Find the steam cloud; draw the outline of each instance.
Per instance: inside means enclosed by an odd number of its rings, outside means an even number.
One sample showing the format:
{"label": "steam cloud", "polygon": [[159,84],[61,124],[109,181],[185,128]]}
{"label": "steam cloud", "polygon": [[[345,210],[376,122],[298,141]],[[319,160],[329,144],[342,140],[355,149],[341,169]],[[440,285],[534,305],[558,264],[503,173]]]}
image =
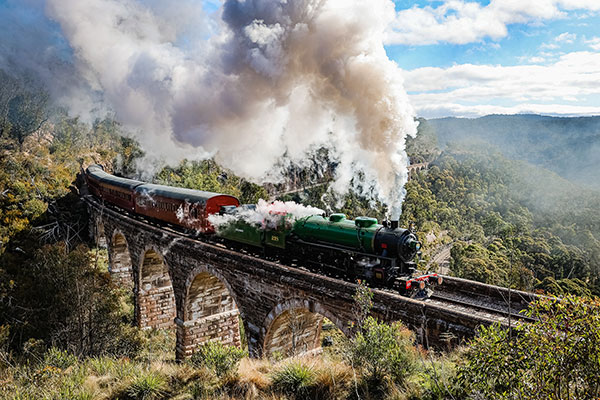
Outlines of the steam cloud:
{"label": "steam cloud", "polygon": [[[282,221],[288,224],[285,228],[291,228],[291,224],[297,220],[305,217],[324,214],[324,211],[318,208],[304,206],[291,201],[286,202],[276,201],[269,203],[264,200],[260,199],[255,209],[242,209],[237,211],[233,214],[223,214],[225,215],[213,214],[209,215],[208,220],[218,230],[224,228],[226,229],[228,225],[237,221],[242,220],[253,226],[259,226],[261,230],[275,229],[280,227]],[[282,216],[288,216],[283,220]]]}
{"label": "steam cloud", "polygon": [[[97,96],[116,113],[116,117],[134,132],[149,157],[173,163],[185,157],[193,159],[212,157],[238,174],[257,182],[277,179],[279,172],[274,168],[283,158],[302,165],[307,152],[326,145],[339,163],[333,190],[344,194],[353,183],[367,194],[388,204],[393,218],[399,217],[407,175],[407,159],[404,149],[405,135],[416,135],[416,126],[398,67],[387,57],[383,44],[384,31],[395,15],[392,0],[227,0],[213,14],[205,12],[202,2],[191,0],[45,0],[24,0],[31,9],[44,10],[49,28],[56,23],[72,54],[62,60],[77,76],[78,82],[67,101],[74,108],[93,103],[95,96],[82,94],[82,88]],[[49,81],[56,80],[57,73],[42,74]]]}

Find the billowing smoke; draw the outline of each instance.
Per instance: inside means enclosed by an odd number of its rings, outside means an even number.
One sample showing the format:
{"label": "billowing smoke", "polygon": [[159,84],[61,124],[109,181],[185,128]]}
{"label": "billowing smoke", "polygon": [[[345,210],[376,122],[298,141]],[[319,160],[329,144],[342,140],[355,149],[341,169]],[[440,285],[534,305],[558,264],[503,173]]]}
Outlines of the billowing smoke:
{"label": "billowing smoke", "polygon": [[[73,52],[72,61],[81,83],[95,93],[101,93],[104,102],[116,113],[116,117],[134,132],[152,162],[157,158],[172,164],[184,158],[199,159],[211,157],[240,175],[258,182],[277,179],[280,172],[273,167],[281,164],[283,158],[301,165],[307,152],[326,146],[339,163],[333,190],[344,194],[352,184],[365,194],[389,204],[393,218],[399,215],[407,174],[404,147],[405,137],[416,133],[413,111],[408,103],[399,69],[387,56],[383,44],[383,33],[394,16],[394,3],[390,0],[226,0],[217,11],[206,13],[207,5],[195,0],[46,0],[45,14],[57,24]],[[27,0],[35,4],[43,1]]]}
{"label": "billowing smoke", "polygon": [[287,202],[277,201],[270,203],[262,199],[257,202],[256,208],[237,209],[235,213],[222,215],[216,214],[209,215],[208,220],[217,230],[222,229],[226,229],[231,223],[242,220],[251,225],[263,230],[282,228],[289,229],[296,220],[309,216],[325,214],[323,210],[313,207],[304,206],[291,201]]}

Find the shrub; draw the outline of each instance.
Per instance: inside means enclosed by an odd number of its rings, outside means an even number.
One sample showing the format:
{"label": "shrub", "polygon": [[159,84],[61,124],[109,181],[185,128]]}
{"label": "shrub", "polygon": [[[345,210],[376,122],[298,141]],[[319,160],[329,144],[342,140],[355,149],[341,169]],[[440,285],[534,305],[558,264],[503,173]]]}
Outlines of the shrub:
{"label": "shrub", "polygon": [[43,362],[45,366],[49,366],[59,368],[63,370],[71,366],[76,364],[78,360],[76,356],[68,353],[67,351],[59,349],[55,347],[51,347],[44,355],[44,360]]}
{"label": "shrub", "polygon": [[423,363],[420,368],[420,372],[411,376],[404,385],[405,397],[409,399],[430,400],[441,400],[453,398],[457,399],[465,397],[460,395],[462,389],[457,385],[456,378],[456,357],[462,353],[456,352],[449,355],[445,354],[435,355],[430,352],[424,352],[420,355]]}
{"label": "shrub", "polygon": [[459,366],[458,381],[467,393],[491,399],[561,399],[565,398],[596,399],[600,397],[600,375],[597,368],[600,363],[600,301],[567,296],[561,299],[544,298],[531,305],[528,314],[535,318],[535,322],[519,325],[514,328],[516,332],[511,335],[508,330],[496,325],[480,329],[478,337],[472,341],[464,356],[464,364]]}
{"label": "shrub", "polygon": [[309,365],[303,364],[298,360],[295,360],[286,364],[280,369],[275,372],[272,377],[272,386],[274,390],[300,399],[314,397],[309,395],[315,386],[317,374],[313,367]]}
{"label": "shrub", "polygon": [[367,317],[364,322],[363,327],[348,344],[346,356],[353,366],[362,370],[367,384],[370,389],[374,388],[378,390],[386,386],[389,379],[399,384],[403,383],[406,378],[416,368],[416,357],[411,334],[407,330],[403,329],[400,323],[396,323],[389,325],[379,322],[372,317]]}
{"label": "shrub", "polygon": [[190,359],[191,364],[198,368],[204,367],[214,372],[219,377],[231,376],[236,374],[238,365],[241,359],[248,355],[245,351],[233,346],[226,346],[218,342],[209,342],[199,346],[196,352]]}
{"label": "shrub", "polygon": [[126,395],[131,399],[140,400],[147,400],[160,399],[166,395],[167,383],[164,377],[154,372],[139,374],[126,388],[125,391]]}

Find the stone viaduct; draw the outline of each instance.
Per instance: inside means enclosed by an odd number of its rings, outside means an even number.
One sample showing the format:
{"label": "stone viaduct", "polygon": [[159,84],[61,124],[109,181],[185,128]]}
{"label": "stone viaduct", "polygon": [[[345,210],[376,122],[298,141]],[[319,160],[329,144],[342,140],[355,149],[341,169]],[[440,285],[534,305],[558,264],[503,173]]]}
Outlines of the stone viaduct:
{"label": "stone viaduct", "polygon": [[[350,324],[353,318],[355,284],[268,261],[189,237],[103,206],[90,196],[83,196],[89,208],[91,230],[98,244],[107,246],[109,255],[109,270],[117,284],[132,289],[137,324],[144,329],[172,329],[176,331],[176,359],[188,358],[200,343],[212,340],[238,346],[242,343],[241,332],[245,332],[249,353],[254,356],[287,355],[320,349],[320,336],[323,318],[327,318],[346,335],[352,334]],[[448,335],[458,341],[473,335],[476,326],[490,321],[479,321],[470,315],[450,311],[386,291],[374,290],[373,311],[380,319],[387,321],[401,320],[417,333],[417,340],[426,345],[441,343]]]}
{"label": "stone viaduct", "polygon": [[408,166],[409,180],[414,178],[415,174],[423,170],[425,170],[429,168],[429,162],[425,162],[423,163],[411,164]]}

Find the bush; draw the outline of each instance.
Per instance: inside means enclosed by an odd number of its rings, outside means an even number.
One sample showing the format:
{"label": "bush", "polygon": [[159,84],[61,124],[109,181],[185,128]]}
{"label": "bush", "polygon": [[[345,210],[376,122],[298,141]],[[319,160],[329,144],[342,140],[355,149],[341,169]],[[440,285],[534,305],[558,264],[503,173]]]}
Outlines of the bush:
{"label": "bush", "polygon": [[64,350],[61,350],[55,347],[52,347],[45,353],[43,362],[45,366],[49,366],[59,368],[63,370],[71,366],[76,364],[78,360],[77,357],[71,354]]}
{"label": "bush", "polygon": [[436,355],[429,352],[424,352],[420,354],[423,363],[418,373],[408,378],[404,386],[405,392],[405,397],[412,400],[441,400],[453,398],[458,399],[465,397],[456,394],[461,392],[461,388],[457,386],[456,377],[456,359],[454,359],[462,353],[458,352],[450,354],[443,354]]}
{"label": "bush", "polygon": [[131,399],[140,400],[148,400],[159,399],[165,396],[167,391],[167,383],[164,377],[154,372],[139,374],[126,388],[125,391],[126,395]]}
{"label": "bush", "polygon": [[274,390],[300,399],[314,397],[309,395],[313,389],[316,382],[317,373],[310,365],[302,364],[299,360],[295,360],[286,364],[280,369],[275,372],[272,377],[272,386]]}
{"label": "bush", "polygon": [[[13,340],[12,347],[23,347],[27,357],[39,363],[45,351],[39,352],[41,343],[52,344],[68,350],[79,357],[111,354],[133,356],[139,350],[140,342],[137,331],[128,327],[123,321],[126,316],[120,306],[119,292],[111,282],[110,275],[96,267],[87,247],[82,245],[70,251],[66,241],[51,245],[47,245],[37,249],[28,249],[26,254],[16,253],[8,253],[0,257],[0,270],[5,269],[15,280],[15,289],[10,293],[14,300],[12,305],[7,304],[0,307],[0,319],[15,321],[11,326]],[[78,287],[76,292],[64,289]],[[17,268],[26,264],[29,268]],[[25,338],[25,347],[20,341]]]}
{"label": "bush", "polygon": [[514,328],[515,332],[511,336],[508,330],[496,325],[480,329],[478,337],[474,339],[464,355],[465,363],[459,367],[458,382],[468,394],[493,399],[561,399],[565,398],[588,399],[596,399],[600,397],[600,377],[598,366],[600,362],[600,301],[568,296],[562,299],[548,298],[540,300],[532,305],[528,313],[535,318],[535,322],[520,325]]}
{"label": "bush", "polygon": [[239,362],[243,358],[247,355],[246,351],[233,346],[226,346],[219,342],[209,342],[199,346],[196,352],[190,359],[191,364],[198,368],[206,368],[214,372],[219,377],[231,376],[236,374]]}
{"label": "bush", "polygon": [[362,331],[359,331],[353,339],[349,341],[346,356],[353,366],[362,371],[370,392],[374,390],[378,392],[384,391],[390,379],[398,384],[402,384],[408,375],[416,369],[416,356],[411,333],[403,328],[399,322],[389,325],[379,322],[372,317],[367,317],[364,322]]}

